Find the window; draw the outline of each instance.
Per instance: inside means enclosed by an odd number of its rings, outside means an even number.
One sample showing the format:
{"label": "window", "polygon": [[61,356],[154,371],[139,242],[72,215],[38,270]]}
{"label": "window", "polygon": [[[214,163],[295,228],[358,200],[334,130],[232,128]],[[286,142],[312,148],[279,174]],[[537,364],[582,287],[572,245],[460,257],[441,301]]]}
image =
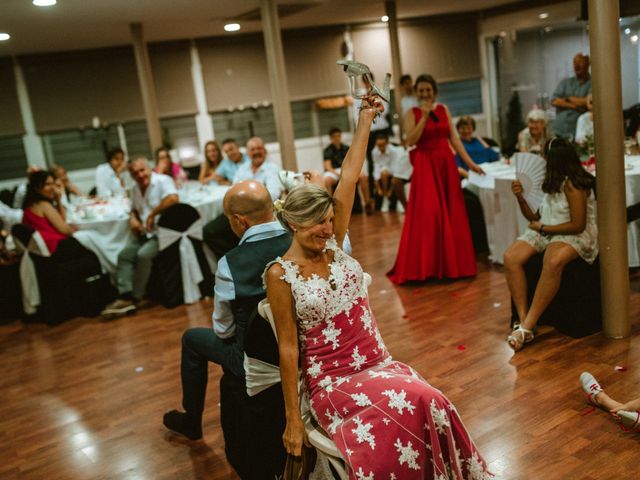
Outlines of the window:
{"label": "window", "polygon": [[334,127],[340,128],[344,132],[350,131],[350,126],[348,108],[346,107],[340,107],[342,108],[334,109],[318,110],[318,119],[320,134],[323,135],[327,135],[330,129]]}
{"label": "window", "polygon": [[111,125],[105,128],[99,129],[88,128],[82,129],[66,130],[44,134],[43,138],[48,164],[58,164],[65,167],[69,171],[87,168],[92,168],[105,161],[107,151],[119,145],[116,125]]}
{"label": "window", "polygon": [[438,100],[446,105],[449,109],[452,116],[475,114],[482,113],[482,103],[481,84],[479,78],[465,80],[439,83],[438,88]]}
{"label": "window", "polygon": [[22,139],[19,134],[14,136],[8,136],[0,137],[0,180],[4,180],[18,178],[24,178],[27,166],[27,161]]}
{"label": "window", "polygon": [[234,138],[240,145],[244,145],[253,136],[260,136],[266,143],[277,141],[274,113],[272,105],[267,107],[246,108],[240,110],[217,112],[212,113],[212,119],[216,138],[222,141],[227,138]]}

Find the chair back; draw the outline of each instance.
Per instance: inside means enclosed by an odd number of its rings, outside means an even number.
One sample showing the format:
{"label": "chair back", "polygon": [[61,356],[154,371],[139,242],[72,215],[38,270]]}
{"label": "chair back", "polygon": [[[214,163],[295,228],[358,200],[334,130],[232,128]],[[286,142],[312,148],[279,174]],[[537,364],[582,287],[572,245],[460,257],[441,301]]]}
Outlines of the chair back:
{"label": "chair back", "polygon": [[196,209],[190,205],[183,203],[179,203],[170,207],[161,214],[158,220],[158,227],[168,228],[176,231],[183,232],[187,230],[193,223],[200,219],[200,215]]}
{"label": "chair back", "polygon": [[[211,276],[209,267],[202,249],[203,227],[200,215],[196,209],[190,205],[179,203],[168,208],[160,217],[157,231],[160,254],[158,260],[163,266],[163,278],[171,280],[164,290],[164,296],[172,296],[171,300],[161,300],[165,306],[174,306],[179,303],[175,297],[180,295],[175,292],[182,282],[183,298],[184,303],[190,304],[195,302],[201,298],[202,294],[200,286],[204,279]],[[176,243],[178,247],[172,248]]]}
{"label": "chair back", "polygon": [[28,315],[35,314],[41,303],[41,296],[36,269],[31,254],[37,255],[43,257],[49,257],[50,253],[41,235],[33,227],[23,224],[14,224],[11,229],[12,235],[17,246],[23,253],[20,263],[19,271],[22,289],[22,300],[24,312]]}
{"label": "chair back", "polygon": [[[314,419],[310,409],[308,397],[304,389],[299,388],[300,396],[300,407],[301,413],[308,439],[312,446],[320,453],[326,456],[327,460],[331,463],[338,474],[341,480],[348,480],[349,477],[346,470],[344,459],[340,451],[332,440]],[[264,299],[258,305],[258,310],[259,316],[268,321],[273,331],[277,342],[278,340],[274,317],[268,300]],[[249,380],[251,373],[247,372],[247,387],[249,391]],[[248,357],[245,356],[245,369],[247,366],[247,361]]]}

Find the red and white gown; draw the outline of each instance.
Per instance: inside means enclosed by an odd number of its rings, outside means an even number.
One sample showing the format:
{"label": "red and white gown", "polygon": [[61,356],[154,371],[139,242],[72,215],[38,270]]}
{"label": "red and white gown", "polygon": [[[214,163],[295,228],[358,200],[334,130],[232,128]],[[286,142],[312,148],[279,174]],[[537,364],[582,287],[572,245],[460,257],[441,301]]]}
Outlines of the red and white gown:
{"label": "red and white gown", "polygon": [[275,260],[284,268],[283,280],[290,284],[296,308],[304,381],[313,415],[337,445],[347,462],[351,479],[364,480],[414,479],[455,480],[469,479],[482,480],[493,478],[465,428],[455,408],[441,392],[430,385],[412,368],[391,358],[381,337],[368,302],[366,275],[358,262],[338,248],[335,240],[329,240],[326,249],[334,252],[328,280],[317,276],[303,278],[296,263],[280,258]]}

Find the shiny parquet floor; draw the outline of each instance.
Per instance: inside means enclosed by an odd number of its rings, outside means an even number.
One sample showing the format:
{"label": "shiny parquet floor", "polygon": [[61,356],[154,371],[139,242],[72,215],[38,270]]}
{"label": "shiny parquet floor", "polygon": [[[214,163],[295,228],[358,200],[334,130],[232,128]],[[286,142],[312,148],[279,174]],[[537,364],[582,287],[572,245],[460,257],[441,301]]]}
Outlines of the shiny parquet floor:
{"label": "shiny parquet floor", "polygon": [[[373,309],[388,347],[396,359],[412,364],[430,383],[444,391],[457,407],[478,446],[499,479],[640,479],[640,434],[623,433],[606,414],[589,410],[576,382],[582,370],[591,370],[617,399],[640,395],[640,337],[637,319],[640,315],[640,274],[631,273],[633,334],[629,340],[606,340],[601,334],[575,341],[548,329],[530,346],[514,356],[505,343],[509,321],[509,298],[502,270],[481,259],[479,276],[470,280],[413,285],[397,288],[383,274],[393,262],[403,216],[379,213],[371,217],[355,216],[351,228],[355,255],[374,279],[370,291]],[[212,365],[204,426],[204,441],[188,442],[166,433],[161,423],[162,412],[180,405],[179,362],[181,334],[186,327],[210,325],[211,300],[167,310],[158,306],[134,316],[107,322],[94,318],[78,318],[54,328],[15,322],[0,327],[0,479],[237,479],[226,462],[219,422],[218,394],[219,368]],[[613,370],[616,365],[627,366],[625,373]]]}

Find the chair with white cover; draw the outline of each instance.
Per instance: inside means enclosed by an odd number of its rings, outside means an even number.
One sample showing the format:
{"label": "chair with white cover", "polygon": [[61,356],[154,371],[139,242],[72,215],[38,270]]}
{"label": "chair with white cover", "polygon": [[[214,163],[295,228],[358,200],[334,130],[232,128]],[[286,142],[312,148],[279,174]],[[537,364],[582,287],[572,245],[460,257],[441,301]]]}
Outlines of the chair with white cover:
{"label": "chair with white cover", "polygon": [[22,287],[22,301],[25,314],[30,315],[35,314],[41,303],[41,297],[35,265],[31,254],[43,257],[50,257],[50,253],[40,233],[31,227],[23,224],[18,223],[13,226],[11,230],[16,245],[19,251],[23,252],[20,263],[20,279]]}
{"label": "chair with white cover", "polygon": [[[319,457],[323,455],[331,465],[341,480],[347,480],[349,477],[347,473],[344,458],[335,444],[328,435],[314,419],[309,406],[309,400],[304,390],[299,388],[301,414],[309,441],[316,450]],[[247,391],[250,396],[271,385],[280,382],[280,376],[279,367],[252,359],[245,354],[245,367]],[[258,304],[258,312],[263,319],[268,320],[277,342],[277,335],[274,318],[268,300],[264,299]]]}
{"label": "chair with white cover", "polygon": [[202,239],[202,221],[198,212],[195,208],[187,204],[179,203],[168,208],[160,217],[157,230],[159,249],[158,257],[154,261],[154,267],[159,273],[158,295],[162,304],[168,307],[172,307],[184,303],[190,304],[196,302],[204,295],[210,295],[205,285],[213,285],[212,275],[203,250]]}

